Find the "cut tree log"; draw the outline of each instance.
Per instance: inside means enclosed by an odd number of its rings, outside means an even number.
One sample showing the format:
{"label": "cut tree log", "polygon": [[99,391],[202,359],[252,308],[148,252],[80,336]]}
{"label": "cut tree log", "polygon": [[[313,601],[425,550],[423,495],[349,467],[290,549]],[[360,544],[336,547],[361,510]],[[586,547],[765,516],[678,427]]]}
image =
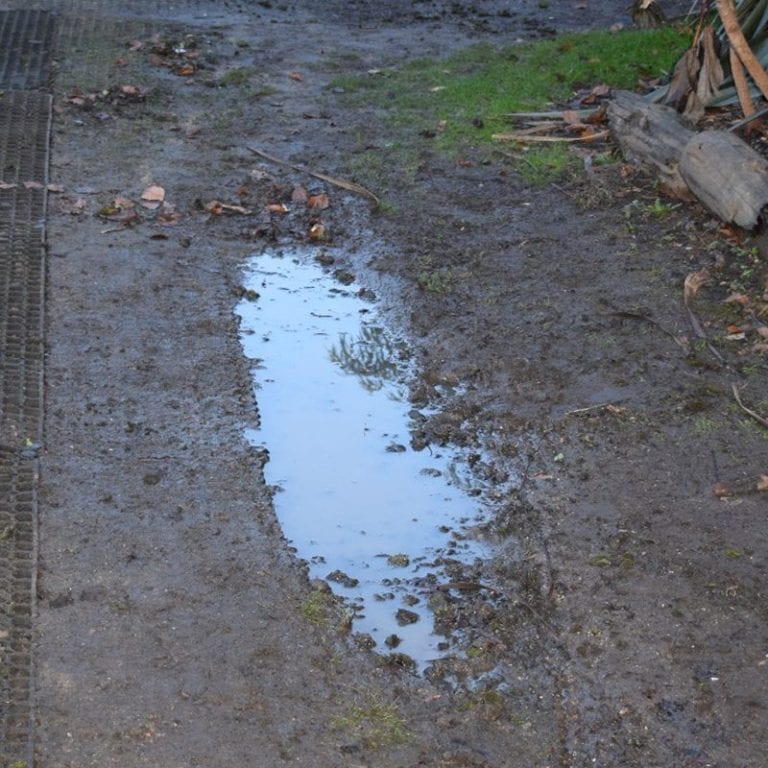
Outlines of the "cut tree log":
{"label": "cut tree log", "polygon": [[763,210],[768,206],[768,161],[734,134],[726,131],[693,131],[674,109],[646,102],[640,95],[620,91],[608,109],[611,132],[629,163],[651,166],[655,170],[668,193],[683,198],[695,197],[719,218],[747,229],[756,228]]}
{"label": "cut tree log", "polygon": [[658,175],[666,191],[677,197],[690,197],[688,185],[679,173],[679,160],[688,141],[694,136],[694,132],[674,109],[658,104],[649,103],[639,95],[631,92],[618,91],[609,105],[608,115],[611,134],[620,147],[624,158],[632,164],[650,165]]}

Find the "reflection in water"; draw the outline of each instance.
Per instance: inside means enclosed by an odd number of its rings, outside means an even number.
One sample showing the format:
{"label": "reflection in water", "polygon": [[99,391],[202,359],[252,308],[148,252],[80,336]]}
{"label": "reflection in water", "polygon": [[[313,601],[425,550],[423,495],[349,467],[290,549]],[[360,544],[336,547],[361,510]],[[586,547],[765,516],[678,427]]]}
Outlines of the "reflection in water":
{"label": "reflection in water", "polygon": [[275,496],[275,508],[285,535],[308,565],[311,577],[328,580],[334,591],[348,600],[355,630],[370,634],[382,654],[392,647],[413,657],[420,668],[445,652],[445,630],[429,608],[435,582],[450,580],[443,571],[447,558],[469,563],[486,553],[480,543],[462,535],[459,520],[473,521],[485,516],[481,505],[463,456],[408,449],[413,412],[406,396],[407,349],[387,331],[371,307],[356,296],[353,287],[345,291],[316,265],[265,254],[252,259],[245,287],[259,293],[258,301],[242,301],[238,308],[242,321],[242,341],[246,355],[261,362],[254,372],[261,426],[247,438],[269,450],[270,460],[264,470],[268,481],[283,491]]}
{"label": "reflection in water", "polygon": [[396,344],[389,333],[382,327],[375,325],[364,325],[354,340],[351,334],[345,333],[340,334],[338,345],[330,346],[329,359],[347,373],[357,376],[362,386],[370,393],[382,389],[387,382],[395,382],[403,375],[397,360],[404,352],[402,344]]}

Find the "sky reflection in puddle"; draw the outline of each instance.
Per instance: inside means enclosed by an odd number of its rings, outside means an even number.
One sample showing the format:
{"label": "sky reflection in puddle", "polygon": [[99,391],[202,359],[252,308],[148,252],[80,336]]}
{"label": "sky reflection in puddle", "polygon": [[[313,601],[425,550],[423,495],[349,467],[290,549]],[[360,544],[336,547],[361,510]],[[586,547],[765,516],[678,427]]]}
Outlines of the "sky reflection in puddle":
{"label": "sky reflection in puddle", "polygon": [[[485,553],[480,542],[461,536],[461,523],[474,523],[482,514],[481,500],[466,493],[473,481],[460,455],[438,448],[415,451],[410,447],[409,421],[412,408],[407,399],[407,350],[383,325],[374,305],[358,297],[359,285],[342,286],[311,260],[311,252],[286,251],[283,255],[255,255],[247,266],[245,288],[259,295],[238,304],[245,355],[258,362],[254,376],[261,426],[246,433],[251,443],[268,448],[270,459],[264,470],[269,483],[282,489],[275,497],[276,510],[285,535],[309,564],[311,577],[327,579],[334,572],[341,581],[329,580],[334,591],[348,599],[355,610],[354,631],[372,634],[379,652],[387,653],[385,639],[395,634],[401,641],[396,650],[414,658],[419,668],[443,654],[445,637],[433,634],[433,617],[428,608],[429,589],[414,586],[413,580],[442,572],[435,560],[446,556],[470,563]],[[418,614],[418,621],[404,625],[396,618],[400,608]]]}

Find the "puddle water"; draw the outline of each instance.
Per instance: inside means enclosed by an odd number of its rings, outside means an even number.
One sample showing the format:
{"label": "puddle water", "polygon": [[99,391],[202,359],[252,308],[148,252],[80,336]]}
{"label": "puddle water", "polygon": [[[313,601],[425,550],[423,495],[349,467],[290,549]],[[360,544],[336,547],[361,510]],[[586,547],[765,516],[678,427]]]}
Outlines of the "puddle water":
{"label": "puddle water", "polygon": [[411,449],[410,424],[418,415],[407,400],[407,347],[387,330],[373,303],[360,298],[359,285],[342,285],[312,260],[312,252],[294,250],[253,256],[246,269],[247,298],[238,305],[245,354],[255,361],[254,381],[260,414],[260,429],[247,431],[249,441],[268,450],[267,481],[280,489],[273,499],[285,536],[308,563],[311,577],[327,580],[335,593],[345,598],[353,618],[353,631],[371,634],[379,652],[386,653],[396,645],[396,652],[409,654],[421,669],[448,649],[447,637],[434,633],[434,618],[427,606],[435,582],[449,581],[442,570],[446,559],[470,563],[486,554],[482,544],[461,533],[485,515],[463,455],[439,448]]}

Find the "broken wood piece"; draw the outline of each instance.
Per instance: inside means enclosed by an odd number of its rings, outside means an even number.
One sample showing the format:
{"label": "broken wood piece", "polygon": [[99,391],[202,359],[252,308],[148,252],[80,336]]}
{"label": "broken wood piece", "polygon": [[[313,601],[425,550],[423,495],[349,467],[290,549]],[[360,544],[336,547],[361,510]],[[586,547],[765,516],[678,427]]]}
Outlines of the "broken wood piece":
{"label": "broken wood piece", "polygon": [[376,195],[361,185],[343,179],[319,172],[310,169],[287,161],[253,147],[246,147],[251,152],[270,162],[288,167],[298,172],[303,173],[328,183],[332,185],[366,197],[374,202],[379,207],[380,201]]}
{"label": "broken wood piece", "polygon": [[692,138],[683,150],[679,165],[680,174],[696,197],[721,219],[751,230],[756,226],[761,212],[768,203],[768,162],[735,134],[725,131],[703,131]]}
{"label": "broken wood piece", "polygon": [[704,131],[697,133],[672,108],[650,103],[636,93],[619,92],[608,108],[611,133],[619,145],[626,160],[632,163],[648,165],[655,169],[667,192],[681,198],[696,197],[711,211],[721,219],[747,229],[755,228],[762,210],[768,205],[768,162],[741,139],[728,131]]}
{"label": "broken wood piece", "polygon": [[641,96],[632,92],[618,91],[608,108],[610,131],[620,148],[625,159],[630,163],[653,166],[667,192],[678,197],[690,197],[689,187],[678,171],[679,160],[687,142],[696,134],[674,109],[662,105],[649,103]]}
{"label": "broken wood piece", "polygon": [[533,135],[523,131],[493,134],[492,139],[498,141],[516,141],[522,143],[534,142],[545,143],[582,143],[595,141],[606,138],[610,135],[608,130],[575,137],[569,136],[553,136]]}

